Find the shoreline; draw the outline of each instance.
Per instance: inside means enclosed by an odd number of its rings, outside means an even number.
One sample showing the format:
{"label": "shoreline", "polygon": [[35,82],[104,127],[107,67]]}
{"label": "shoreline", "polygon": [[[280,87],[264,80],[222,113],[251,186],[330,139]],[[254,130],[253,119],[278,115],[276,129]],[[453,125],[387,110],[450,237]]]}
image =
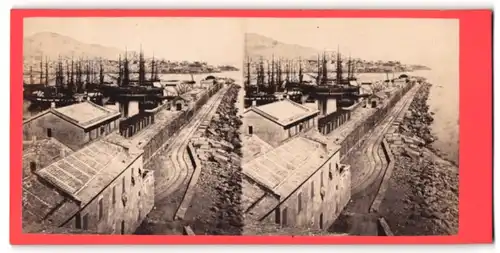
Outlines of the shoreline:
{"label": "shoreline", "polygon": [[392,145],[391,150],[395,155],[394,171],[389,183],[388,189],[380,207],[380,213],[387,221],[395,235],[449,235],[458,233],[458,167],[456,163],[445,158],[440,151],[432,147],[432,143],[438,139],[431,133],[431,126],[434,120],[429,109],[428,100],[432,84],[424,83],[413,100],[397,133],[405,140],[411,139],[410,143],[406,141]]}

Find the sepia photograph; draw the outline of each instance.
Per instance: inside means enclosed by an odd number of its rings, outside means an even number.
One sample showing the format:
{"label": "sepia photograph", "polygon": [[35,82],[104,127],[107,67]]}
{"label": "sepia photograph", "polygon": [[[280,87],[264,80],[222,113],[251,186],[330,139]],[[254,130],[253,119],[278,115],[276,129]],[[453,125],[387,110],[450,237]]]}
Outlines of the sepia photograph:
{"label": "sepia photograph", "polygon": [[237,124],[241,124],[235,113],[234,101],[241,87],[241,65],[243,61],[243,34],[238,19],[178,18],[28,18],[24,20],[23,151],[22,216],[24,233],[87,234],[239,234],[228,224],[240,222],[226,217],[238,217],[237,209],[233,205],[237,192],[220,195],[217,189],[232,182],[232,172],[239,169]]}
{"label": "sepia photograph", "polygon": [[274,235],[385,236],[456,235],[458,231],[459,85],[459,19],[333,18],[191,18],[184,17],[113,18],[25,18],[23,28],[22,223],[23,233],[60,234],[211,235]]}
{"label": "sepia photograph", "polygon": [[350,18],[312,19],[247,19],[245,23],[244,105],[242,137],[243,211],[250,233],[282,233],[296,235],[368,235],[372,236],[409,235],[455,235],[458,231],[458,130],[459,103],[458,62],[459,51],[458,19],[430,19]]}

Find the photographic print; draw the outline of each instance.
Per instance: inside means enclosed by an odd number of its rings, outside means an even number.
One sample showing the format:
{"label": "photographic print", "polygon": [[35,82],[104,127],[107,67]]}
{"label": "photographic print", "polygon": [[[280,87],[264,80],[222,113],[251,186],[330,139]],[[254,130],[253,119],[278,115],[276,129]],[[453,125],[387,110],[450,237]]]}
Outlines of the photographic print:
{"label": "photographic print", "polygon": [[237,243],[241,244],[330,243],[440,243],[491,242],[491,160],[491,11],[357,11],[133,10],[121,11],[99,10],[12,10],[11,75],[11,244],[190,244]]}
{"label": "photographic print", "polygon": [[245,176],[243,194],[245,199],[250,199],[245,214],[251,213],[259,219],[295,230],[323,233],[358,235],[450,235],[458,232],[458,144],[459,113],[458,58],[459,53],[458,19],[361,19],[249,19],[246,23],[247,32],[245,41],[246,65],[244,128],[242,172]]}

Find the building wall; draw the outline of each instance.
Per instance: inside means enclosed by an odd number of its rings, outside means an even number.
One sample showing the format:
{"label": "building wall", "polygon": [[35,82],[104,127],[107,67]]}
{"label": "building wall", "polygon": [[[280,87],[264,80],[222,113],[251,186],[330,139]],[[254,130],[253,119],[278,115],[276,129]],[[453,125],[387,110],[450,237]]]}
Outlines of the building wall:
{"label": "building wall", "polygon": [[316,116],[313,116],[306,118],[296,122],[284,128],[288,131],[288,138],[290,138],[302,132],[304,132],[312,128],[317,126],[318,122],[317,123],[317,118]]}
{"label": "building wall", "polygon": [[[124,234],[132,234],[151,210],[154,202],[154,185],[153,172],[148,172],[144,177],[143,161],[141,156],[135,161],[120,175],[97,196],[76,215],[63,225],[63,227],[78,229],[76,220],[80,219],[81,228],[99,233],[122,234],[122,222],[124,226],[123,229]],[[86,228],[84,219],[88,220]],[[102,212],[101,218],[98,217],[100,212]],[[102,206],[102,211],[99,210]]]}
{"label": "building wall", "polygon": [[249,127],[251,127],[253,133],[266,142],[273,146],[276,146],[283,141],[289,138],[289,129],[285,130],[284,127],[252,111],[249,111],[244,114],[243,127],[246,134],[249,134]]}
{"label": "building wall", "polygon": [[[349,167],[341,173],[336,168],[336,164],[340,164],[339,152],[337,152],[317,171],[303,184],[289,196],[281,200],[283,202],[274,211],[264,218],[263,222],[273,222],[285,227],[289,226],[316,229],[327,229],[331,226],[350,199],[351,176]],[[324,197],[321,196],[323,191]]]}
{"label": "building wall", "polygon": [[76,150],[84,146],[90,142],[98,138],[106,135],[114,131],[119,126],[118,119],[110,120],[94,126],[86,130],[61,118],[51,112],[23,124],[23,139],[30,140],[35,136],[40,139],[48,137],[48,129],[51,129],[52,137],[74,150]]}
{"label": "building wall", "polygon": [[27,122],[23,124],[23,140],[31,140],[35,136],[38,138],[48,138],[48,129],[51,129],[52,137],[74,150],[79,148],[90,141],[90,136],[82,128],[63,119],[50,112],[37,118]]}

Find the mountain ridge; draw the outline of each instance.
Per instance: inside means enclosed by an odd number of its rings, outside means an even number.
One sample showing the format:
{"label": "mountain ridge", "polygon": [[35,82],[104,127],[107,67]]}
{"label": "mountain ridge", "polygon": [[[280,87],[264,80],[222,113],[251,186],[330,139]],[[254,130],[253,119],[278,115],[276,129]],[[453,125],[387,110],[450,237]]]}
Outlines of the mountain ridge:
{"label": "mountain ridge", "polygon": [[252,59],[257,59],[261,57],[265,59],[270,59],[274,55],[275,58],[294,58],[311,59],[316,59],[318,54],[322,52],[317,49],[300,45],[281,42],[272,38],[268,37],[255,33],[245,33],[245,53],[246,57],[250,57]]}
{"label": "mountain ridge", "polygon": [[40,32],[23,38],[23,56],[25,63],[39,62],[41,59],[46,57],[53,60],[60,58],[67,59],[72,57],[77,58],[83,57],[93,59],[93,58],[116,59],[119,55],[124,53],[126,51],[111,47],[105,46],[97,44],[87,43],[79,41],[71,37],[52,32]]}

